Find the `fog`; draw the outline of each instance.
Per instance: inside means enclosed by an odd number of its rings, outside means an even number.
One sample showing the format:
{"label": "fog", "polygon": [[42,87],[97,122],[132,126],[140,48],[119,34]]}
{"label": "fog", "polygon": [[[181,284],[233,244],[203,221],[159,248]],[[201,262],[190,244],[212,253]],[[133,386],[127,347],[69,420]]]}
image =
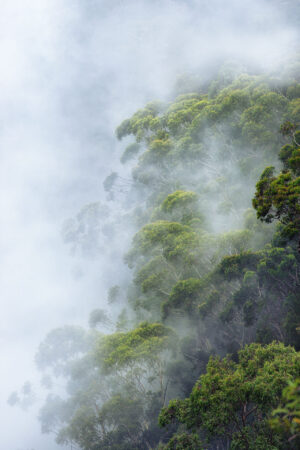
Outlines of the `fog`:
{"label": "fog", "polygon": [[[37,419],[38,406],[27,412],[7,406],[7,396],[27,380],[37,380],[34,363],[34,356],[39,343],[48,331],[64,324],[87,324],[89,310],[105,304],[106,292],[116,277],[126,273],[122,261],[122,254],[132,235],[132,230],[124,230],[117,248],[104,249],[96,258],[88,259],[79,254],[72,255],[69,247],[62,240],[61,229],[65,220],[75,215],[87,203],[106,200],[101,183],[112,170],[121,170],[119,160],[124,144],[117,141],[113,133],[118,124],[149,100],[168,98],[179,75],[183,73],[195,73],[206,79],[216,63],[226,59],[234,59],[255,68],[272,69],[293,51],[298,30],[287,21],[282,9],[276,7],[278,2],[249,1],[163,0],[2,0],[0,7],[0,53],[2,62],[0,76],[1,111],[0,115],[1,195],[0,274],[1,300],[0,338],[2,360],[0,396],[1,420],[0,450],[54,449],[53,436],[41,436]],[[121,196],[112,205],[114,215],[121,213],[122,202]]]}

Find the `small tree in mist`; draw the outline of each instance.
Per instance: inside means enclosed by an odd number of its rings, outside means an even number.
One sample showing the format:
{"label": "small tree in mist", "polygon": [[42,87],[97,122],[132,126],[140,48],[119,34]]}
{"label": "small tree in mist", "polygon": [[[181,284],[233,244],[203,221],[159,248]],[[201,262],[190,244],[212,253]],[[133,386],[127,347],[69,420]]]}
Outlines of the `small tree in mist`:
{"label": "small tree in mist", "polygon": [[48,333],[48,334],[44,340],[40,345],[37,353],[35,359],[37,365],[40,370],[45,370],[49,367],[56,376],[63,375],[68,372],[70,364],[80,356],[86,353],[90,349],[94,339],[94,335],[85,331],[84,329],[78,326],[63,326],[65,327],[55,329]]}
{"label": "small tree in mist", "polygon": [[105,328],[112,328],[113,326],[113,322],[109,317],[106,311],[102,309],[96,309],[92,311],[91,312],[89,318],[89,324],[90,328],[104,327]]}
{"label": "small tree in mist", "polygon": [[73,217],[65,221],[62,228],[62,236],[65,243],[70,247],[73,254],[80,254],[86,257],[90,257],[94,258],[98,256],[101,246],[101,236],[103,239],[103,230],[109,219],[110,221],[110,211],[107,205],[102,204],[99,202],[95,202],[86,205]]}
{"label": "small tree in mist", "polygon": [[[166,356],[176,350],[176,335],[172,330],[160,324],[143,323],[129,332],[118,332],[105,337],[96,331],[91,332],[92,340],[80,328],[59,329],[49,334],[39,351],[37,359],[42,370],[52,370],[57,382],[52,384],[52,390],[40,412],[40,419],[44,433],[55,432],[57,436],[57,442],[62,444],[73,443],[86,450],[97,450],[101,448],[141,448],[146,444],[152,447],[161,434],[155,419],[166,398],[168,385]],[[61,396],[56,393],[55,386],[63,381],[66,385],[68,396]],[[61,359],[62,351],[68,357],[62,366]]]}
{"label": "small tree in mist", "polygon": [[118,374],[129,383],[134,383],[136,389],[140,391],[142,394],[146,394],[151,384],[154,383],[153,389],[159,392],[163,403],[166,394],[165,353],[175,348],[175,342],[176,336],[172,330],[158,323],[154,324],[142,323],[135,329],[126,333],[119,332],[103,338],[101,338],[96,348],[95,355],[100,366],[104,373],[113,373]]}
{"label": "small tree in mist", "polygon": [[36,401],[36,395],[33,388],[32,384],[28,381],[24,383],[24,384],[19,391],[15,391],[10,394],[7,400],[7,403],[11,406],[19,406],[21,409],[26,410],[32,406]]}

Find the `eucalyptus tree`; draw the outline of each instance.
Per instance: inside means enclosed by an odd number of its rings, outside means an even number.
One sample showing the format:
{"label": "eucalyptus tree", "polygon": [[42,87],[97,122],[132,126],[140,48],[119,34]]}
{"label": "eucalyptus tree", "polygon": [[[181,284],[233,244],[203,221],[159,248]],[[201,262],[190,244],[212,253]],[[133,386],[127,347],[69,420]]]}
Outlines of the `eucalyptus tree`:
{"label": "eucalyptus tree", "polygon": [[184,424],[187,429],[196,429],[205,438],[212,442],[217,436],[225,442],[230,442],[230,449],[247,449],[260,450],[283,449],[287,447],[280,435],[273,433],[268,422],[272,409],[276,406],[281,396],[281,390],[300,372],[300,354],[290,347],[286,347],[281,343],[274,342],[266,346],[251,344],[240,351],[236,362],[229,358],[211,357],[206,369],[206,373],[200,376],[194,387],[190,396],[183,400],[172,400],[167,407],[162,409],[159,418],[159,423],[163,427],[175,421]]}

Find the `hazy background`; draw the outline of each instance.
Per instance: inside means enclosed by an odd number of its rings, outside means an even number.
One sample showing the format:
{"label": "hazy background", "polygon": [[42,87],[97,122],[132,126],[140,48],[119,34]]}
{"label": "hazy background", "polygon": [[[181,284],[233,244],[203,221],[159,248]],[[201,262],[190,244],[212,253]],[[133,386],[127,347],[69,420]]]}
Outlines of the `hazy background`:
{"label": "hazy background", "polygon": [[[236,59],[253,66],[268,69],[281,63],[282,57],[293,51],[297,28],[287,17],[281,1],[129,0],[0,0],[0,101],[0,194],[1,216],[0,251],[1,270],[0,275],[1,304],[0,327],[1,362],[0,413],[1,423],[0,450],[51,450],[56,448],[52,436],[40,437],[36,407],[29,414],[6,404],[9,393],[20,387],[27,379],[37,380],[33,359],[38,344],[50,329],[68,323],[87,324],[89,310],[104,304],[107,287],[118,282],[117,275],[124,270],[121,261],[122,245],[101,254],[98,258],[90,260],[72,256],[60,237],[63,221],[77,213],[84,204],[105,199],[102,187],[103,179],[113,170],[118,170],[118,159],[124,146],[116,141],[113,130],[121,121],[150,99],[167,98],[179,74],[194,72],[206,78],[215,62],[225,58]],[[123,243],[132,236],[125,229]],[[121,203],[115,202],[112,208],[122,208]],[[116,256],[112,265],[111,252]]]}

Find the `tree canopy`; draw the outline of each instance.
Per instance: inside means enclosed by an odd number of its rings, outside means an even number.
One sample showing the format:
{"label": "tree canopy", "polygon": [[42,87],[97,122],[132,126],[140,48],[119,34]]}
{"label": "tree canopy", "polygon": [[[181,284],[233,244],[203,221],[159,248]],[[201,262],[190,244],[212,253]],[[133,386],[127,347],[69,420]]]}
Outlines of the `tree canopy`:
{"label": "tree canopy", "polygon": [[[187,77],[178,82],[174,96],[165,102],[151,102],[121,123],[116,131],[121,146],[121,176],[115,167],[105,180],[106,203],[92,203],[82,208],[76,216],[65,223],[62,236],[72,250],[90,258],[109,249],[112,263],[111,287],[100,293],[99,305],[90,314],[87,329],[70,325],[50,331],[38,349],[36,361],[48,394],[40,415],[43,432],[56,432],[58,443],[71,443],[84,450],[181,449],[278,449],[297,448],[299,439],[300,313],[300,255],[297,248],[300,231],[300,97],[300,83],[297,61],[284,66],[284,74],[248,74],[231,64],[224,65],[214,79],[201,81],[199,77]],[[132,237],[124,257],[125,267],[116,266],[114,248],[125,248],[129,233]],[[27,394],[21,390],[10,397],[10,402],[21,405]]]}

